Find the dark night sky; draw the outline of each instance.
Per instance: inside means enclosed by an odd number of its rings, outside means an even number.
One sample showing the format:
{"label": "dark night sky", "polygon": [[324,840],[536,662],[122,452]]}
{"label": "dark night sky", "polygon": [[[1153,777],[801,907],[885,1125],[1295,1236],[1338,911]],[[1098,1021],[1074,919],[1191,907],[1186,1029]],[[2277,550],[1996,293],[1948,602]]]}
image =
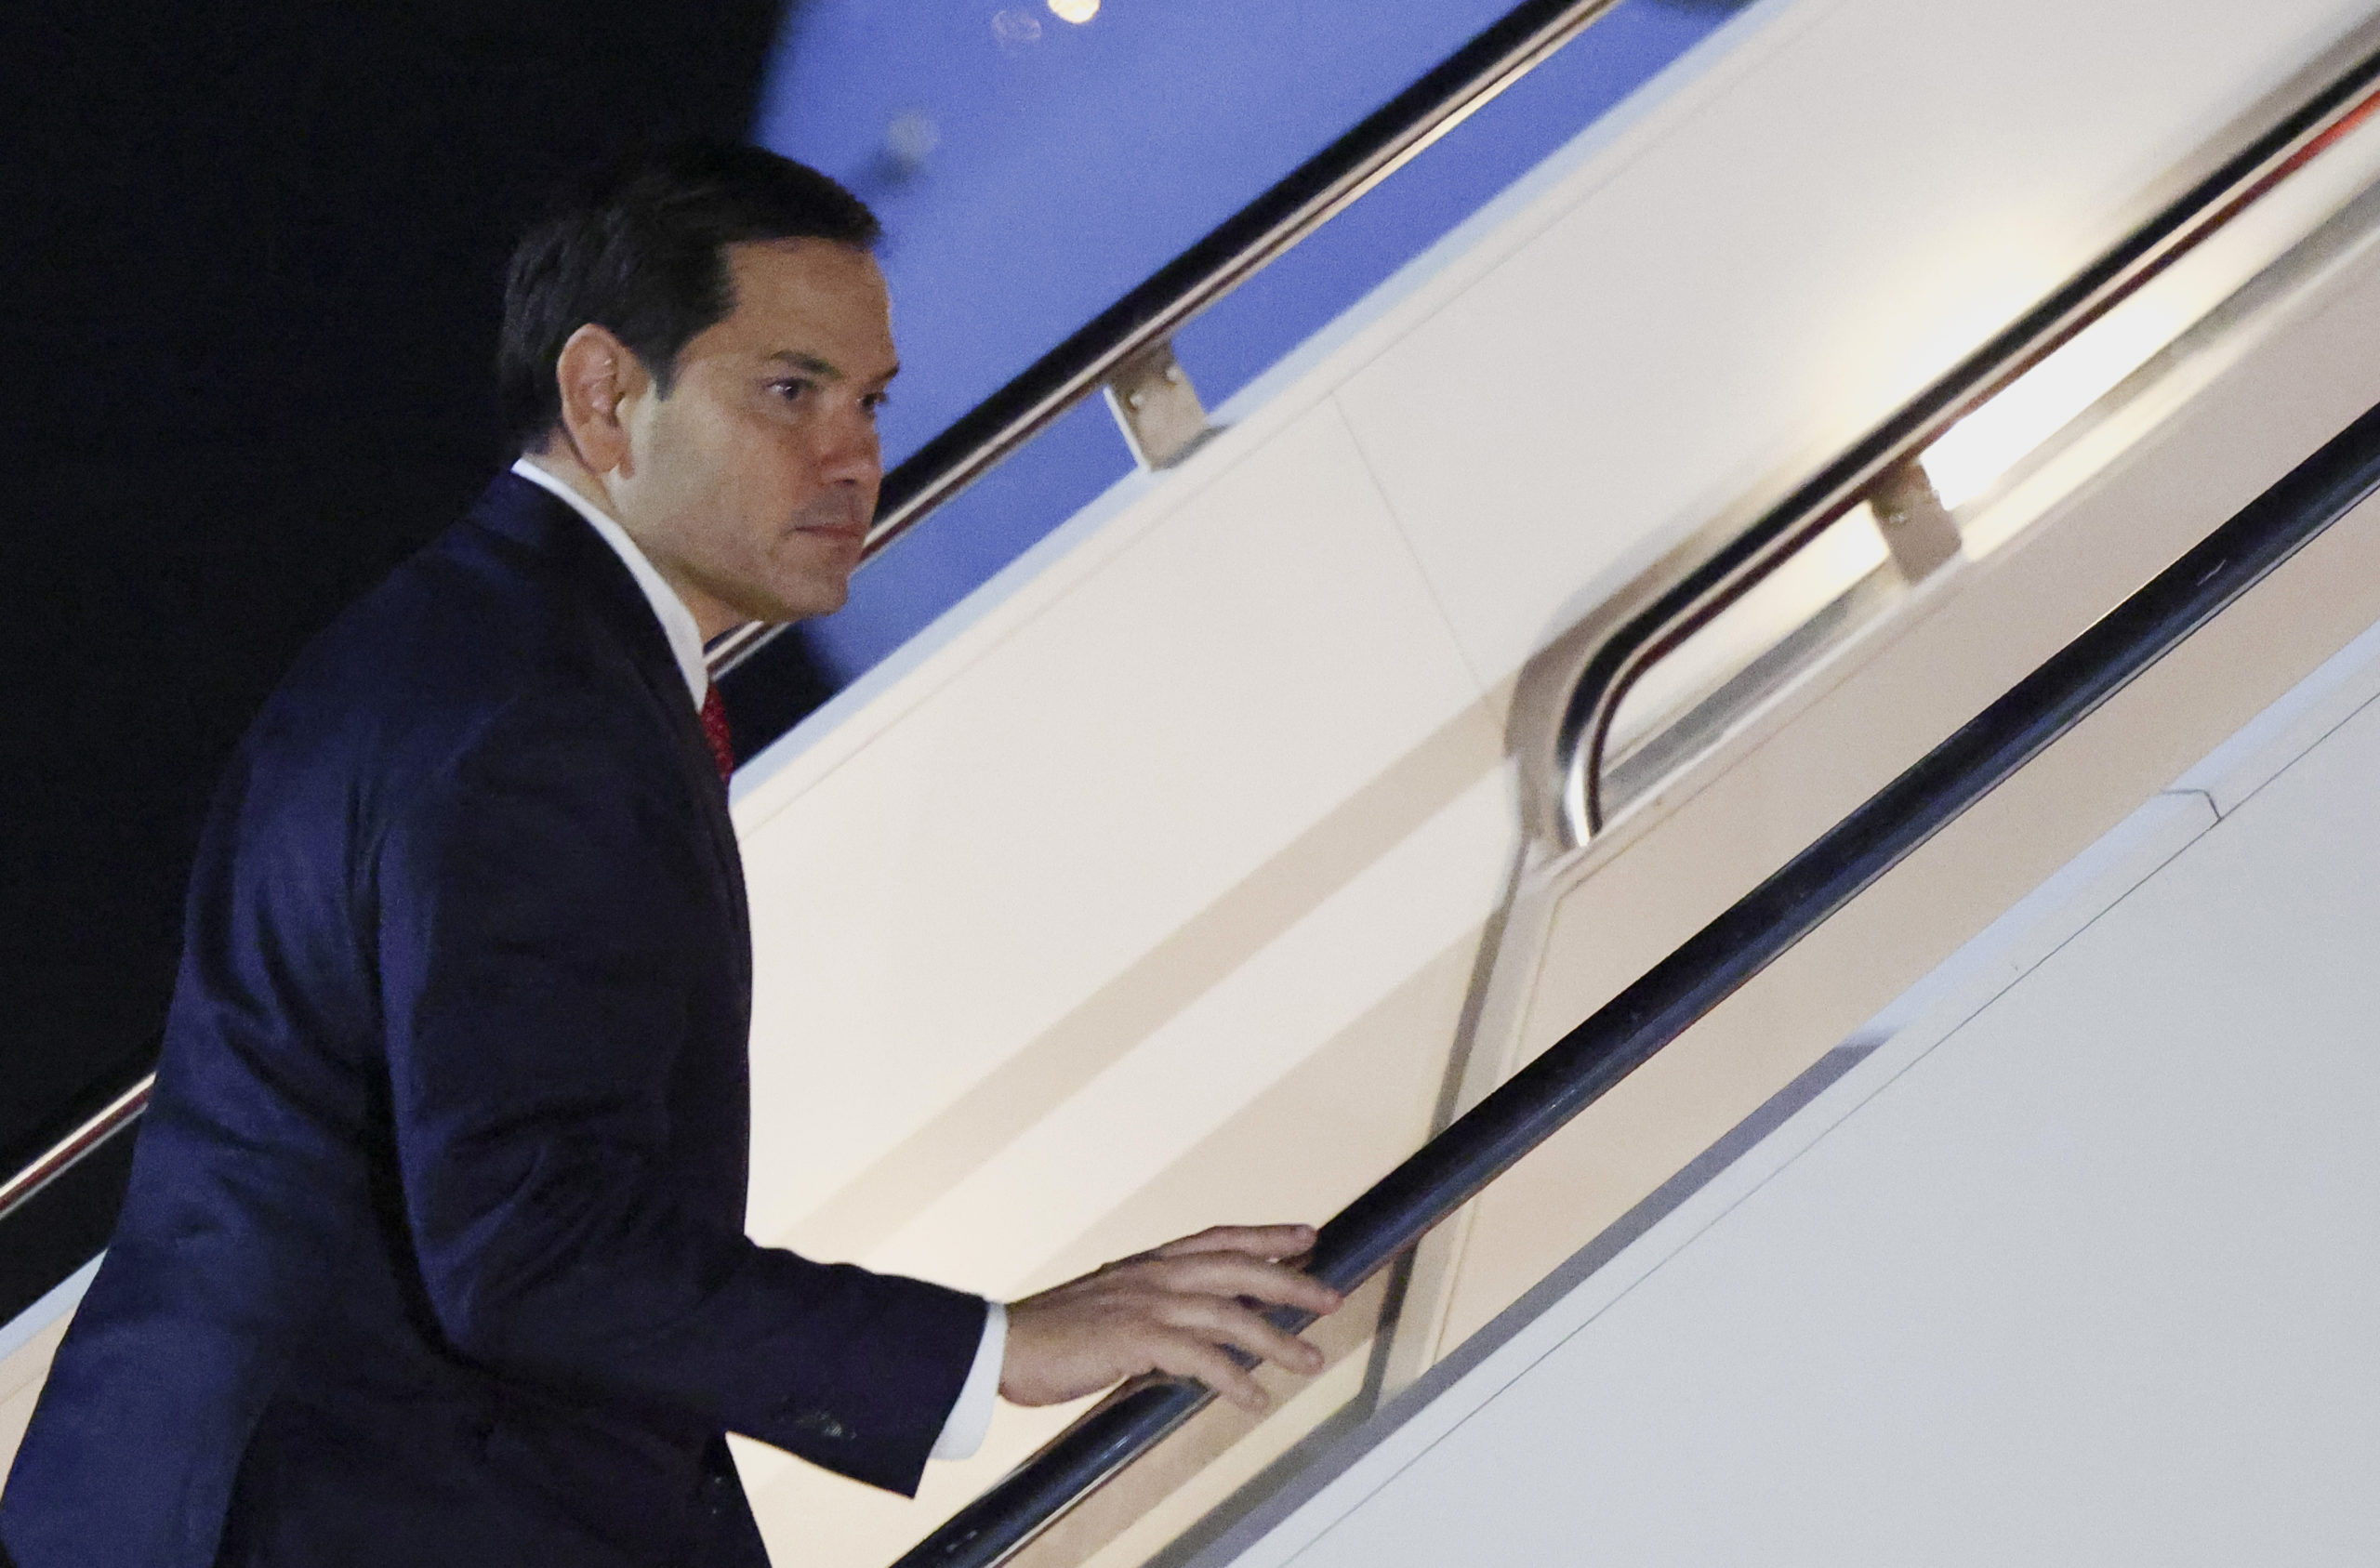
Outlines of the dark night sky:
{"label": "dark night sky", "polygon": [[0,179],[0,355],[7,367],[0,572],[8,692],[0,913],[7,1014],[0,1047],[0,1163],[135,1072],[159,1027],[179,940],[179,895],[205,794],[245,721],[305,639],[399,559],[454,517],[499,463],[488,376],[504,253],[559,175],[640,135],[747,132],[780,1],[413,0],[406,5],[22,0],[0,10],[0,72],[12,112]]}

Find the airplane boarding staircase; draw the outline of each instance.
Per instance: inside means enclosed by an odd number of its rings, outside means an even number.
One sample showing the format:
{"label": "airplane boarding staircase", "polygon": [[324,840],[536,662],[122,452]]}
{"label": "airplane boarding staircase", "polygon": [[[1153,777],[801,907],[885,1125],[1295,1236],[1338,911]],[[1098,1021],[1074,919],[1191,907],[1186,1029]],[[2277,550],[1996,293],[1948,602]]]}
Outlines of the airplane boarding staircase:
{"label": "airplane boarding staircase", "polygon": [[[1009,1297],[1218,1219],[1328,1219],[1313,1265],[1352,1298],[1313,1332],[1331,1364],[1259,1421],[1159,1381],[1073,1410],[1000,1412],[985,1448],[905,1503],[740,1444],[748,1492],[783,1559],[844,1564],[1536,1561],[2341,1559],[2370,1539],[2371,1379],[2354,1321],[2379,1165],[2355,1135],[2380,1088],[2360,1048],[2360,938],[2380,834],[2361,799],[2380,643],[2380,7],[2346,3],[1761,0],[1259,381],[1210,413],[1164,367],[1171,331],[1592,23],[1602,6],[1533,4],[1001,393],[887,490],[886,540],[1103,386],[1150,463],[744,767],[734,787],[756,942],[754,1236]],[[13,1440],[79,1285],[68,1274],[0,1337],[0,1439]],[[137,1086],[0,1194],[0,1238],[136,1120]],[[769,679],[759,641],[720,654],[730,696]]]}

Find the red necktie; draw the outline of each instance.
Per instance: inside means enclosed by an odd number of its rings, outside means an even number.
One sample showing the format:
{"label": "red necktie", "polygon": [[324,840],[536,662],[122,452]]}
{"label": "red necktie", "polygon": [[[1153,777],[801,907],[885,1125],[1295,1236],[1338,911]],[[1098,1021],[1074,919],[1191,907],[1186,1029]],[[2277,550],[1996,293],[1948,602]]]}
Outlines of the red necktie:
{"label": "red necktie", "polygon": [[735,766],[729,720],[718,689],[714,684],[707,689],[700,714],[703,730],[722,784],[730,782]]}

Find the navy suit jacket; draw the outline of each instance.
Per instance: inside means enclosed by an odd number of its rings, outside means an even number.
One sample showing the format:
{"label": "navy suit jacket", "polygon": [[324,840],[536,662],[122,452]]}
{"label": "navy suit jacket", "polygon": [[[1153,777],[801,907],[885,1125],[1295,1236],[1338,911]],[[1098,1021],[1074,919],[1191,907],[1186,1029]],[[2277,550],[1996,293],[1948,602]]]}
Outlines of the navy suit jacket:
{"label": "navy suit jacket", "polygon": [[766,1561],[721,1435],[738,1430],[875,1485],[911,1492],[976,1353],[986,1309],[979,1298],[759,1246],[746,1238],[749,935],[737,850],[720,783],[666,636],[625,566],[586,522],[539,487],[508,474],[456,525],[350,612],[305,653],[236,753],[201,844],[163,1060],[115,1239],[60,1352],[0,1502],[0,1539],[24,1568],[390,1568],[471,1563],[609,1568]]}

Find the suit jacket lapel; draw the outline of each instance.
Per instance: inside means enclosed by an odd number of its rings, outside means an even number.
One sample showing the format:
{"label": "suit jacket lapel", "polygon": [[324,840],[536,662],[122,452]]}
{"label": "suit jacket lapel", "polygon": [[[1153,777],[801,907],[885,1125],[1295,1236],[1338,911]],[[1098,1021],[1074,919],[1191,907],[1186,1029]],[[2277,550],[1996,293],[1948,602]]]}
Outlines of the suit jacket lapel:
{"label": "suit jacket lapel", "polygon": [[567,505],[539,486],[509,472],[498,476],[471,509],[470,520],[553,560],[592,615],[626,652],[645,700],[652,704],[672,739],[675,761],[694,800],[716,864],[730,891],[729,901],[739,941],[737,962],[749,972],[748,916],[740,858],[726,797],[681,670],[649,601],[628,569],[605,541]]}

